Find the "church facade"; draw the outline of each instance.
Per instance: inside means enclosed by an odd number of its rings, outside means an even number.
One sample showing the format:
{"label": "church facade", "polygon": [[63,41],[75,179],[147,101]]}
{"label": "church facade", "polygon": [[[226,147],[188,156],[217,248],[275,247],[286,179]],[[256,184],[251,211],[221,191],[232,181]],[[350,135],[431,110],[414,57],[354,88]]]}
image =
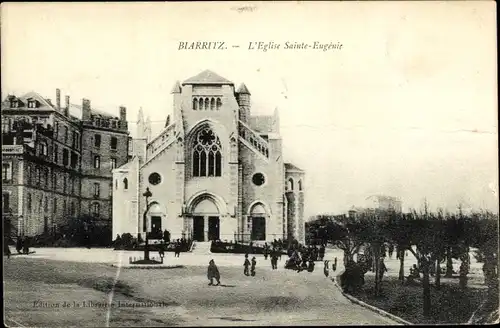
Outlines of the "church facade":
{"label": "church facade", "polygon": [[[251,95],[244,83],[236,90],[232,82],[208,70],[173,86],[173,120],[168,115],[164,129],[152,139],[150,124],[144,122],[142,109],[139,114],[137,136],[131,142],[132,157],[129,162],[113,170],[113,236],[129,233],[136,236],[147,231],[150,238],[159,240],[164,230],[168,230],[172,238],[191,238],[197,241],[221,240],[256,241],[293,238],[304,242],[304,171],[283,159],[278,110],[268,116],[251,116]],[[146,189],[151,193],[147,198]]]}

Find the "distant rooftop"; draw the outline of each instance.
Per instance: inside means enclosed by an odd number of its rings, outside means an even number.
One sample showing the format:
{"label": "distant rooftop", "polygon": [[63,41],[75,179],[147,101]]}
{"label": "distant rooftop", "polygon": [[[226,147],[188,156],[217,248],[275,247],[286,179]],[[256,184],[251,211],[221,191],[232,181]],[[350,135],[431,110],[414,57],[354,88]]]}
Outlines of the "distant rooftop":
{"label": "distant rooftop", "polygon": [[234,83],[219,75],[209,70],[205,70],[197,75],[190,78],[189,78],[182,83],[182,85],[191,84],[205,84],[203,85],[212,84],[234,85]]}
{"label": "distant rooftop", "polygon": [[292,171],[299,171],[303,172],[304,171],[291,163],[285,163],[285,169],[290,171],[294,170]]}

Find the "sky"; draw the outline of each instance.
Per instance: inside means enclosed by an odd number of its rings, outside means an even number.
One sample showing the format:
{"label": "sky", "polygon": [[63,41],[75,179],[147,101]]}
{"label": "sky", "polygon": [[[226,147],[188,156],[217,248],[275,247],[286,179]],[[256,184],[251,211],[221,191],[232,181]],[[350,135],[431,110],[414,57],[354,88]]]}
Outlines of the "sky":
{"label": "sky", "polygon": [[[118,115],[118,106],[126,106],[131,134],[135,135],[135,125],[139,108],[152,118],[154,135],[160,132],[167,116],[172,113],[171,88],[177,80],[182,81],[208,68],[238,85],[244,82],[252,94],[252,115],[272,115],[275,108],[279,109],[285,161],[293,163],[306,171],[306,216],[322,213],[345,213],[351,206],[361,204],[369,195],[378,194],[401,197],[403,209],[420,208],[425,198],[431,209],[442,208],[454,211],[459,203],[465,208],[498,210],[498,132],[495,3],[476,1],[472,2],[342,2],[216,3],[1,3],[2,27],[2,98],[11,93],[20,94],[33,90],[47,98],[55,99],[55,89],[60,87],[62,95],[70,95],[72,103],[81,104],[81,98],[91,99],[92,106]],[[178,50],[179,41],[226,42],[226,50]],[[310,43],[342,44],[342,48],[327,51],[284,49],[285,42]],[[250,41],[281,44],[280,49],[265,52],[247,49]]]}

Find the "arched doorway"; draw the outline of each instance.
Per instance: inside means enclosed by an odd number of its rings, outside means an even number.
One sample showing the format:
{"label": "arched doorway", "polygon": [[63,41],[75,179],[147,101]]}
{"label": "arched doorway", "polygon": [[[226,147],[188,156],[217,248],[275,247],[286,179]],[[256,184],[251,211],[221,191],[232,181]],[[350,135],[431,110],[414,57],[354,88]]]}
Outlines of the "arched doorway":
{"label": "arched doorway", "polygon": [[219,210],[213,200],[207,197],[200,197],[196,202],[193,207],[192,211],[193,225],[193,240],[197,241],[201,241],[220,240],[220,215]]}
{"label": "arched doorway", "polygon": [[152,202],[150,206],[148,213],[149,219],[149,227],[148,231],[150,231],[147,238],[154,239],[163,239],[163,229],[165,228],[162,224],[162,219],[166,216],[166,212],[164,208],[157,202]]}
{"label": "arched doorway", "polygon": [[260,203],[255,203],[257,204],[253,205],[250,211],[251,225],[251,240],[255,240],[259,241],[262,240],[266,240],[266,218],[268,214],[264,206]]}

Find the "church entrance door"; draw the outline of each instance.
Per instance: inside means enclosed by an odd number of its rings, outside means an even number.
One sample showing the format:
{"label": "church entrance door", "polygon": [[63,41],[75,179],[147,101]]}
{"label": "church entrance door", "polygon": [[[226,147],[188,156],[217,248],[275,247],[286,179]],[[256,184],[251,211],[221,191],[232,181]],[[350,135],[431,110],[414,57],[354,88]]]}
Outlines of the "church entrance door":
{"label": "church entrance door", "polygon": [[209,218],[208,216],[209,224],[208,239],[211,240],[219,240],[220,238],[220,221],[219,217],[215,216],[210,216]]}
{"label": "church entrance door", "polygon": [[193,240],[201,242],[205,241],[204,240],[204,217],[202,216],[194,216],[193,219]]}
{"label": "church entrance door", "polygon": [[252,220],[252,240],[265,240],[266,238],[266,222],[264,217],[253,217]]}
{"label": "church entrance door", "polygon": [[151,219],[151,231],[149,235],[149,238],[154,239],[162,239],[163,235],[162,233],[161,218],[160,216],[152,216]]}

